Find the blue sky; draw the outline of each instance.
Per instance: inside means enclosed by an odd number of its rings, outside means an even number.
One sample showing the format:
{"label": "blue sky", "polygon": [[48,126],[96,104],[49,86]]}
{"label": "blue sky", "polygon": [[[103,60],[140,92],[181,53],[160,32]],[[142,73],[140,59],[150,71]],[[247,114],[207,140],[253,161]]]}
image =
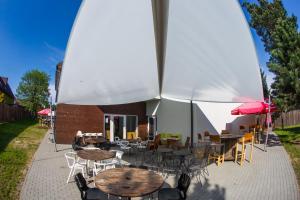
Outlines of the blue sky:
{"label": "blue sky", "polygon": [[[15,92],[21,78],[24,73],[32,69],[40,69],[51,75],[50,87],[54,96],[54,78],[56,64],[63,59],[69,35],[75,18],[81,2],[81,0],[0,0],[0,76],[5,76],[9,78],[9,82],[14,92]],[[260,65],[267,73],[268,81],[271,83],[272,75],[267,72],[266,63],[269,55],[265,53],[263,45],[253,29],[251,30],[256,47]],[[290,15],[292,13],[300,18],[300,5],[299,0],[283,0],[284,5]],[[250,2],[256,2],[256,0],[250,0]],[[249,16],[245,16],[249,19]]]}

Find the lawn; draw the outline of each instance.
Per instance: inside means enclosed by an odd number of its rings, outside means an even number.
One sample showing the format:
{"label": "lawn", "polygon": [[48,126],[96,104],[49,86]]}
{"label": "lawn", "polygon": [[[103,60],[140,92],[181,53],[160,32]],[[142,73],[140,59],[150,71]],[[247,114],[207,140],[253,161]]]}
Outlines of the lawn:
{"label": "lawn", "polygon": [[24,120],[16,122],[8,123],[4,123],[0,124],[0,199],[19,199],[19,193],[21,188],[21,184],[25,177],[26,171],[33,156],[40,142],[44,136],[47,130],[38,128],[37,122],[30,120]]}
{"label": "lawn", "polygon": [[289,153],[291,160],[293,166],[298,180],[299,186],[300,184],[300,125],[296,125],[298,126],[294,126],[288,127],[282,130],[280,129],[275,129],[276,134],[278,135],[286,150]]}

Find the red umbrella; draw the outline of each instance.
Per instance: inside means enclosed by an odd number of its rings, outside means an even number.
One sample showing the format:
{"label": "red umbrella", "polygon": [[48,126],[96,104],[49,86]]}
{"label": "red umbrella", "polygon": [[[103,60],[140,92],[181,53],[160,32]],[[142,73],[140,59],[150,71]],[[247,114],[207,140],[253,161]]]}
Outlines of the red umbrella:
{"label": "red umbrella", "polygon": [[48,115],[51,111],[51,109],[49,108],[45,108],[47,109],[44,109],[38,112],[39,115]]}
{"label": "red umbrella", "polygon": [[[269,107],[268,103],[262,102],[248,102],[250,103],[245,103],[234,109],[231,112],[232,115],[238,115],[255,114],[265,114],[269,112]],[[270,108],[270,112],[272,112],[276,111],[276,106],[272,103],[271,102]]]}

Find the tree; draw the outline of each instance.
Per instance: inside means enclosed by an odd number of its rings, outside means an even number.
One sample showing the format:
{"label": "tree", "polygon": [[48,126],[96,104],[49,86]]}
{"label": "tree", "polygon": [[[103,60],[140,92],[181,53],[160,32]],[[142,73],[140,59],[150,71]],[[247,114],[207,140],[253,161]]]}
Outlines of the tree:
{"label": "tree", "polygon": [[26,72],[22,78],[17,89],[17,95],[16,95],[20,102],[22,106],[23,106],[28,110],[35,116],[36,116],[38,110],[45,107],[48,107],[49,103],[48,104],[49,91],[48,91],[50,76],[44,72],[37,70],[31,70],[33,71]]}
{"label": "tree", "polygon": [[300,107],[300,35],[298,31],[297,19],[294,15],[288,16],[281,0],[274,0],[270,2],[267,0],[258,0],[258,4],[245,2],[242,4],[250,14],[251,18],[250,22],[250,26],[255,29],[257,33],[261,38],[264,44],[265,50],[271,56],[267,64],[270,71],[274,73],[275,76],[274,81],[271,86],[272,90],[272,94],[278,104],[277,104],[280,109],[285,112],[292,109]]}
{"label": "tree", "polygon": [[264,98],[268,98],[269,96],[269,91],[267,83],[266,76],[263,70],[260,68],[260,72],[262,81],[263,90]]}

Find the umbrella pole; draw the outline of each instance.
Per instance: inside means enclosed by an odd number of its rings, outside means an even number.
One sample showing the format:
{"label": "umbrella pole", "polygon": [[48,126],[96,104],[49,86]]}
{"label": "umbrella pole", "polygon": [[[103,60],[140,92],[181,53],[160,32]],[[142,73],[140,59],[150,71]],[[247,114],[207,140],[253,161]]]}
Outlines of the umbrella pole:
{"label": "umbrella pole", "polygon": [[270,94],[269,96],[268,108],[267,123],[267,132],[265,141],[264,148],[265,152],[267,152],[266,146],[267,146],[269,132],[270,126],[269,128],[270,124],[269,126],[270,123],[268,119],[270,116],[271,118],[270,113],[270,100],[271,102],[270,98]]}

